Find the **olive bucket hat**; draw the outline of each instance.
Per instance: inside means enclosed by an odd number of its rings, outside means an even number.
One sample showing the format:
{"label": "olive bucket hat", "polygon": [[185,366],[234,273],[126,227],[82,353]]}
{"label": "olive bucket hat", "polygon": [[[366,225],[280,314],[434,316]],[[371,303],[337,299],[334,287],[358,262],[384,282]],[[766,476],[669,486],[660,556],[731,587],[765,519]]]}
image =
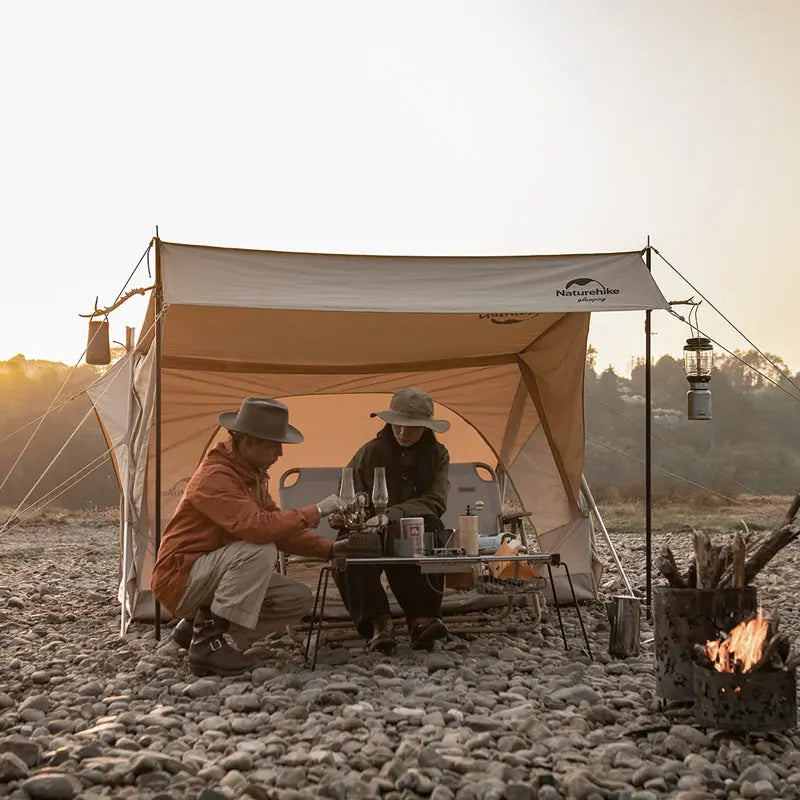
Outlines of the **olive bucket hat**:
{"label": "olive bucket hat", "polygon": [[239,412],[224,412],[219,415],[219,422],[221,426],[229,431],[248,435],[261,439],[284,443],[301,443],[304,439],[302,433],[288,423],[288,407],[278,400],[263,398],[248,397],[242,401]]}
{"label": "olive bucket hat", "polygon": [[371,413],[372,418],[376,416],[393,425],[416,427],[426,427],[437,433],[445,433],[450,427],[450,423],[445,420],[437,420],[433,418],[434,407],[432,398],[425,391],[415,388],[402,388],[394,394],[391,401],[389,410]]}

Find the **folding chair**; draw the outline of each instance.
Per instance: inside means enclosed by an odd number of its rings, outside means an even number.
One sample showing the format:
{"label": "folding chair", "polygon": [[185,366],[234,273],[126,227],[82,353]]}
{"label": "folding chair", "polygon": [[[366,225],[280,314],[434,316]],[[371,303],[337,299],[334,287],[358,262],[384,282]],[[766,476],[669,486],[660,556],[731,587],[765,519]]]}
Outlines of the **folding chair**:
{"label": "folding chair", "polygon": [[[279,482],[279,504],[282,509],[300,508],[336,492],[341,475],[341,468],[333,467],[308,467],[287,469],[281,476]],[[323,518],[315,530],[317,534],[334,541],[338,533],[328,525],[328,518]],[[287,556],[280,552],[279,561],[279,571],[285,575],[287,567]],[[317,559],[294,556],[290,556],[294,563],[318,561]]]}
{"label": "folding chair", "polygon": [[450,464],[449,476],[450,480],[450,488],[447,500],[447,510],[443,516],[444,528],[459,529],[459,516],[465,514],[468,505],[475,514],[477,502],[483,502],[483,508],[479,515],[479,534],[489,536],[505,533],[507,526],[511,533],[518,536],[523,545],[528,546],[522,521],[526,517],[530,517],[530,512],[504,513],[503,506],[504,485],[502,486],[494,469],[484,462],[455,462]]}

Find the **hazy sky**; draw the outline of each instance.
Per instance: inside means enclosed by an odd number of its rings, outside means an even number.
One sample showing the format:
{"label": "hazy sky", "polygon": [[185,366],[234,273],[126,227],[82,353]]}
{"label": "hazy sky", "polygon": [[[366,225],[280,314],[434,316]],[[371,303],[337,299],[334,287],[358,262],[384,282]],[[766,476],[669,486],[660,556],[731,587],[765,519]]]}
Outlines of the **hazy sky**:
{"label": "hazy sky", "polygon": [[[635,0],[354,2],[59,2],[0,3],[0,222],[3,234],[0,360],[17,354],[74,363],[85,345],[86,323],[77,315],[113,301],[156,228],[167,241],[287,250],[445,255],[590,252],[639,249],[647,237],[758,345],[800,369],[800,342],[795,321],[800,282],[793,248],[798,209],[800,118],[800,3],[795,0]],[[629,357],[643,355],[643,313],[595,315],[589,340],[599,349],[598,365],[625,370]],[[654,313],[654,354],[679,353],[688,330],[664,312]],[[699,323],[730,348],[747,345],[704,305]],[[112,339],[123,340],[125,324],[139,326],[144,305],[134,301],[112,316]],[[656,257],[653,271],[669,300],[691,294]],[[146,270],[138,271],[130,287],[150,285]]]}

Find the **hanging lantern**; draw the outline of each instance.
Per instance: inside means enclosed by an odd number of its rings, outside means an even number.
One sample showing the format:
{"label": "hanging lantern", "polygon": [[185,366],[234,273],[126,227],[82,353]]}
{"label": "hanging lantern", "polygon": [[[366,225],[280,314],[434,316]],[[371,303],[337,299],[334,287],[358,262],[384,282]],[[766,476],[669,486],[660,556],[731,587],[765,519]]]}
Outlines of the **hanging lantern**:
{"label": "hanging lantern", "polygon": [[86,352],[86,363],[93,365],[107,365],[111,363],[109,333],[109,324],[107,319],[102,320],[90,319],[89,323],[88,340]]}
{"label": "hanging lantern", "polygon": [[684,370],[691,387],[687,394],[689,420],[708,420],[712,419],[711,410],[711,393],[708,387],[713,361],[713,347],[709,338],[689,338],[683,349],[684,355]]}

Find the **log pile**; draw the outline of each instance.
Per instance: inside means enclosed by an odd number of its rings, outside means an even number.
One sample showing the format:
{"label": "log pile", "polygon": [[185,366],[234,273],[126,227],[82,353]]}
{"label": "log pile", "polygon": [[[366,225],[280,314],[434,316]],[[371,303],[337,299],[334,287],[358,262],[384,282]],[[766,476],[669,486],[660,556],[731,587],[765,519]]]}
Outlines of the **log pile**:
{"label": "log pile", "polygon": [[694,532],[694,558],[686,571],[682,573],[670,548],[665,544],[656,561],[656,566],[672,587],[705,589],[724,588],[743,588],[749,585],[756,576],[777,553],[800,535],[800,493],[794,499],[781,526],[769,534],[756,546],[752,533],[745,536],[740,532],[735,535],[732,541],[722,544],[712,542],[708,534]]}

